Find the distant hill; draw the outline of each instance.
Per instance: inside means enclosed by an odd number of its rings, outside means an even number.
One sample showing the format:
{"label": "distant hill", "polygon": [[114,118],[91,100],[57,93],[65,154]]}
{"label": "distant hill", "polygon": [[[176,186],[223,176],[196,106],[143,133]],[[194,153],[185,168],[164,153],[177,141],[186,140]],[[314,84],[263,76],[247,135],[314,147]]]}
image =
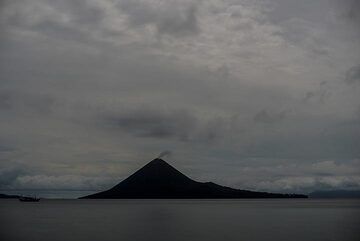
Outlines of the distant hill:
{"label": "distant hill", "polygon": [[83,199],[109,199],[144,198],[152,198],[159,199],[163,198],[174,199],[200,199],[205,198],[209,199],[226,198],[307,198],[307,195],[291,194],[282,194],[262,192],[256,192],[252,191],[235,189],[223,186],[210,182],[203,183],[192,180],[161,159],[157,158],[147,164],[129,177],[112,188],[106,191],[101,192],[83,197]]}
{"label": "distant hill", "polygon": [[316,191],[309,194],[309,197],[312,198],[360,198],[360,190],[352,190],[354,191],[348,190],[334,190],[330,191]]}
{"label": "distant hill", "polygon": [[19,198],[21,197],[17,195],[12,195],[0,194],[0,199],[13,199],[16,198],[14,199]]}

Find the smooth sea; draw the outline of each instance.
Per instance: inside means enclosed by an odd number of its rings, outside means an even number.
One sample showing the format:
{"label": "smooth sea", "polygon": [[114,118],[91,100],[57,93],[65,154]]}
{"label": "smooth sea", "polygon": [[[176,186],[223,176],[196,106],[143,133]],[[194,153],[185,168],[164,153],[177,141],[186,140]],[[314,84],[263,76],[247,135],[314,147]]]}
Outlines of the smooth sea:
{"label": "smooth sea", "polygon": [[360,200],[298,199],[237,200],[104,200],[44,199],[39,202],[31,203],[24,203],[14,199],[2,199],[0,203],[0,241],[107,241],[111,240],[122,241],[215,241],[332,241],[360,241]]}

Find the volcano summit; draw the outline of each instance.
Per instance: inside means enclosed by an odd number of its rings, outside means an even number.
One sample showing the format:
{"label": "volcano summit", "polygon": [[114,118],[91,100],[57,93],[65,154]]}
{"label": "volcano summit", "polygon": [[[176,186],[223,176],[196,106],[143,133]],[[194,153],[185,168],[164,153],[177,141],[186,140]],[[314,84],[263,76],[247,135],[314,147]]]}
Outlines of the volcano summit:
{"label": "volcano summit", "polygon": [[144,199],[148,198],[159,199],[200,199],[253,198],[307,198],[307,195],[295,194],[282,194],[262,192],[256,192],[252,191],[235,189],[223,186],[210,182],[205,182],[205,183],[194,181],[180,172],[163,160],[159,158],[156,158],[127,178],[109,190],[82,197],[82,199]]}

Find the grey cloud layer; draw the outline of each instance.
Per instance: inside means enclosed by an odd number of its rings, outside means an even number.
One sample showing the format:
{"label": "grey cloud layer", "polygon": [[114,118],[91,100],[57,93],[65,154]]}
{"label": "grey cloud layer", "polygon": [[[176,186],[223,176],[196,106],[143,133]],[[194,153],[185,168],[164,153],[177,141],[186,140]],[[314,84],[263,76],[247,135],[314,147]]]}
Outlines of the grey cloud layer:
{"label": "grey cloud layer", "polygon": [[16,0],[3,2],[1,6],[0,23],[1,38],[0,43],[0,188],[56,188],[94,189],[110,186],[114,180],[121,179],[164,150],[172,150],[171,161],[195,178],[203,179],[207,177],[228,185],[265,190],[308,191],[318,188],[360,188],[359,173],[345,170],[358,170],[360,131],[359,66],[360,60],[358,12],[358,1],[348,0],[290,1],[286,0],[240,1],[163,1],[159,0],[83,1]]}
{"label": "grey cloud layer", "polygon": [[356,66],[354,66],[349,69],[346,73],[345,81],[349,84],[354,84],[352,83],[360,82],[360,65]]}
{"label": "grey cloud layer", "polygon": [[128,16],[130,22],[133,26],[142,25],[154,25],[160,34],[169,34],[181,37],[182,36],[191,34],[195,34],[199,31],[196,12],[197,10],[197,6],[196,2],[188,1],[153,1],[155,2],[147,1],[134,1],[129,0],[125,1],[120,1],[118,5]]}

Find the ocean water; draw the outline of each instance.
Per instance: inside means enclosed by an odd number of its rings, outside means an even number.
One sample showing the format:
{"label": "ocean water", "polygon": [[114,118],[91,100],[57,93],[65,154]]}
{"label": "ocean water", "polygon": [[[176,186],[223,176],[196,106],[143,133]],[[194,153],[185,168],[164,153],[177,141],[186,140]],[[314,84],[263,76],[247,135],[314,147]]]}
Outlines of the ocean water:
{"label": "ocean water", "polygon": [[37,203],[24,203],[17,200],[0,200],[0,241],[7,241],[91,241],[103,241],[112,240],[125,241],[129,240],[136,241],[199,241],[203,240],[210,241],[216,240],[227,241],[321,241],[360,241],[360,200],[318,200],[314,199],[302,200],[291,199],[283,200],[270,199],[266,200],[68,200],[44,199]]}

